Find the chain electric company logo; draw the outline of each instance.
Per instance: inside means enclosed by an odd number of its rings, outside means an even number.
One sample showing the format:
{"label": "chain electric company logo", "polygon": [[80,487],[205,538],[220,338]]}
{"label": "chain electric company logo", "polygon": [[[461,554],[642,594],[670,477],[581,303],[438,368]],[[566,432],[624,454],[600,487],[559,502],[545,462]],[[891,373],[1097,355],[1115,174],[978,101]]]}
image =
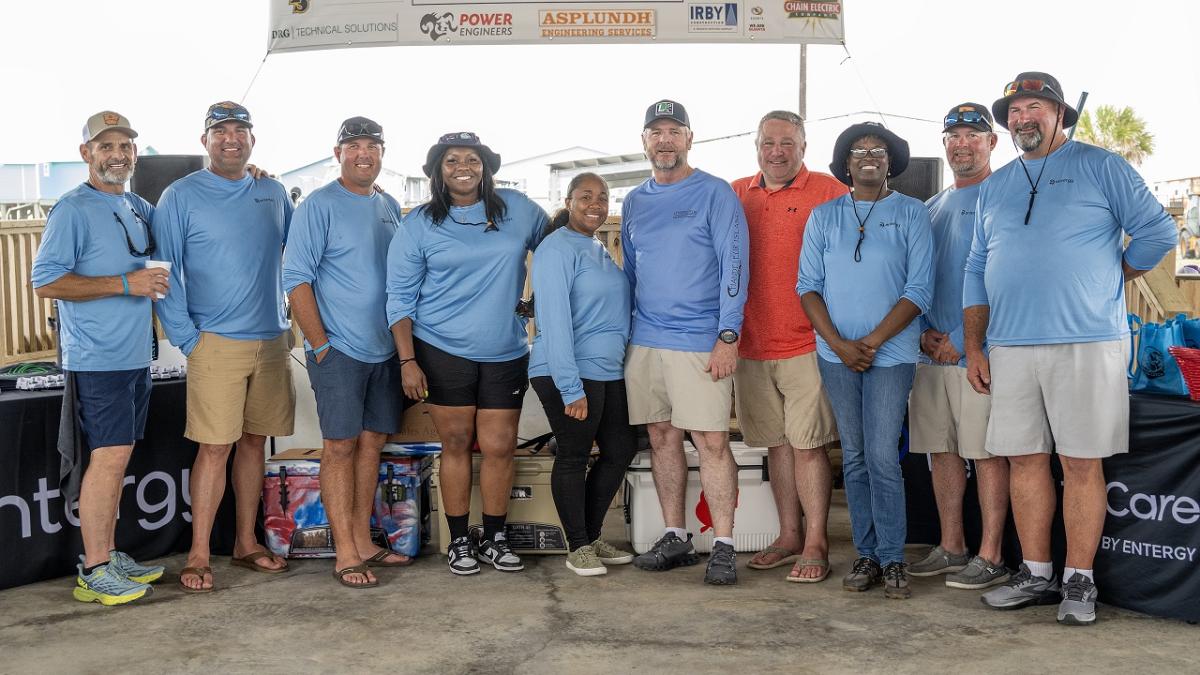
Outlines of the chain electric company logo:
{"label": "chain electric company logo", "polygon": [[817,2],[805,0],[787,0],[784,4],[784,9],[787,13],[788,19],[806,18],[829,19],[835,20],[839,18],[841,11],[841,2]]}
{"label": "chain electric company logo", "polygon": [[704,33],[737,32],[739,25],[738,15],[739,11],[738,4],[734,2],[720,3],[689,4],[689,18],[688,33]]}
{"label": "chain electric company logo", "polygon": [[513,17],[511,13],[465,13],[456,14],[450,11],[438,13],[428,13],[422,17],[419,26],[422,33],[430,36],[431,40],[435,42],[446,36],[452,35],[467,39],[473,38],[508,37],[512,35]]}
{"label": "chain electric company logo", "polygon": [[582,9],[569,11],[555,10],[539,10],[539,26],[540,36],[544,38],[637,38],[656,36],[656,10],[593,10]]}
{"label": "chain electric company logo", "polygon": [[291,6],[293,14],[304,14],[309,8],[310,4],[310,0],[291,0],[287,3]]}

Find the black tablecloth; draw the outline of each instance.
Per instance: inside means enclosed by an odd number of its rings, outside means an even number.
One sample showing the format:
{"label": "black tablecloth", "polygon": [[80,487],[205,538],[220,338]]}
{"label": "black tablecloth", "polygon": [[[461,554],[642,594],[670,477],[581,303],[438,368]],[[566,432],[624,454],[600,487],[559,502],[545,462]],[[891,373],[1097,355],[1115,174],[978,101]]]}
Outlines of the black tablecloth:
{"label": "black tablecloth", "polygon": [[[1095,573],[1101,601],[1154,615],[1200,621],[1200,404],[1185,399],[1139,394],[1130,396],[1130,452],[1103,460],[1108,498],[1108,510],[1102,540],[1095,561]],[[937,544],[940,532],[926,455],[911,454],[903,459],[908,513],[908,542]],[[980,522],[975,481],[971,475],[964,503],[964,526],[968,544],[974,551],[980,539]],[[1056,567],[1061,570],[1065,557],[1065,535],[1061,514],[1062,495],[1061,468],[1056,457],[1050,462],[1058,492],[1059,511],[1053,525],[1052,544]],[[1010,514],[1003,551],[1007,564],[1014,567],[1022,557]]]}
{"label": "black tablecloth", "polygon": [[[58,490],[59,458],[56,448],[62,396],[61,389],[36,392],[11,391],[0,394],[0,589],[74,573],[82,547],[78,526],[77,502],[68,512]],[[137,443],[127,470],[116,534],[117,547],[142,560],[189,549],[191,537],[188,479],[197,449],[196,444],[183,438],[187,384],[182,380],[154,382],[145,437]],[[213,539],[213,553],[229,553],[233,540],[233,499],[229,489],[219,511]]]}

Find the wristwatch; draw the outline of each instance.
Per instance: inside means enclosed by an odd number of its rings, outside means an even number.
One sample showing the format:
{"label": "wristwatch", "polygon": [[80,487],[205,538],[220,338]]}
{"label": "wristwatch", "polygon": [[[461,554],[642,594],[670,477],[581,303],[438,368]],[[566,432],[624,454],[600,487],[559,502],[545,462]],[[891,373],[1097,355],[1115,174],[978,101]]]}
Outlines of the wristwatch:
{"label": "wristwatch", "polygon": [[718,334],[718,339],[727,344],[733,344],[737,342],[739,338],[738,332],[730,329],[723,329]]}

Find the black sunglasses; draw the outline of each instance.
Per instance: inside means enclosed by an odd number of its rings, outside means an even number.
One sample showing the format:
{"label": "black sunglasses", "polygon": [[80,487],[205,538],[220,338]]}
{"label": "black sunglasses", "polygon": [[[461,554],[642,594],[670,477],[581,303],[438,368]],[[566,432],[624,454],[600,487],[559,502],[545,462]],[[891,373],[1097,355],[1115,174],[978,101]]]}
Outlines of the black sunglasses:
{"label": "black sunglasses", "polygon": [[142,251],[137,250],[124,223],[118,214],[113,210],[114,217],[123,230],[130,254],[135,257],[150,257],[156,250],[156,242],[154,238],[150,224],[135,211],[131,207],[130,211],[136,220],[142,224],[146,232],[147,242],[146,248]]}
{"label": "black sunglasses", "polygon": [[383,138],[383,131],[381,126],[377,124],[368,122],[361,122],[350,124],[343,124],[338,133],[339,144],[350,139],[362,137],[369,137],[374,138],[382,142]]}

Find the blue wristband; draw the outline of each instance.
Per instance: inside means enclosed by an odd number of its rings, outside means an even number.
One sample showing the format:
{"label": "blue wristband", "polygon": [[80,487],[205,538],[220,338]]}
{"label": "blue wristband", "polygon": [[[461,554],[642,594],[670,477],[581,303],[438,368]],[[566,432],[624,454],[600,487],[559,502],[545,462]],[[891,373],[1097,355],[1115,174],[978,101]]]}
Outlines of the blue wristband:
{"label": "blue wristband", "polygon": [[319,348],[312,350],[314,357],[322,353],[330,348],[331,342],[327,341],[324,345]]}
{"label": "blue wristband", "polygon": [[123,295],[127,297],[130,293],[129,285],[127,279],[126,274],[121,274],[121,280],[123,287]]}

